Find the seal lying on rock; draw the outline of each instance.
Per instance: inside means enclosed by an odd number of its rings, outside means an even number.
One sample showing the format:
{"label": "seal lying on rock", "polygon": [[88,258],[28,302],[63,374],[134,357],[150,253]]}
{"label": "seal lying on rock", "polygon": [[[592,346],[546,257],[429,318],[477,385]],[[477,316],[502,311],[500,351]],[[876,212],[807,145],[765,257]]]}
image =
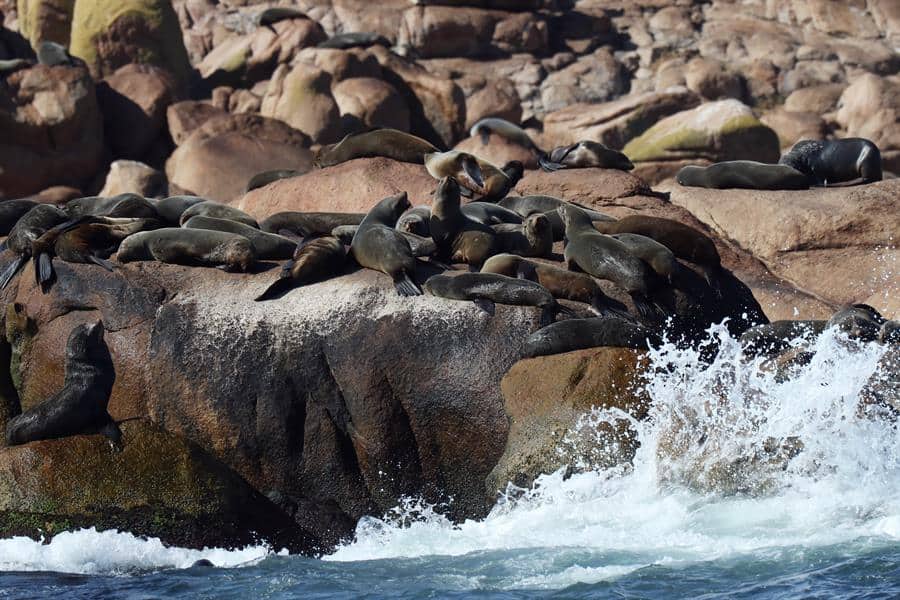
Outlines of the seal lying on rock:
{"label": "seal lying on rock", "polygon": [[155,207],[160,216],[167,225],[176,226],[180,224],[182,214],[189,208],[197,204],[208,201],[202,197],[187,195],[179,195],[165,198],[156,202]]}
{"label": "seal lying on rock", "polygon": [[72,200],[66,203],[65,210],[72,219],[84,216],[102,216],[114,218],[145,218],[156,219],[161,218],[153,202],[137,194],[125,193],[110,197],[85,197]]}
{"label": "seal lying on rock", "polygon": [[426,154],[440,152],[437,148],[422,138],[394,129],[384,128],[345,136],[340,142],[324,146],[315,154],[314,163],[317,167],[323,168],[336,165],[356,158],[375,157],[386,157],[397,161],[418,164],[424,164]]}
{"label": "seal lying on rock", "polygon": [[500,224],[491,226],[496,233],[496,246],[501,251],[528,257],[543,257],[551,254],[553,243],[553,232],[549,218],[542,214],[528,216],[522,224]]}
{"label": "seal lying on rock", "polygon": [[588,214],[593,221],[615,221],[615,218],[600,212],[589,209],[583,206],[550,196],[540,195],[533,195],[529,196],[508,196],[498,202],[498,206],[512,210],[523,217],[527,217],[533,214],[540,213],[545,215],[549,218],[553,232],[554,241],[560,241],[564,238],[565,226],[557,209],[563,205],[571,205],[576,206]]}
{"label": "seal lying on rock", "polygon": [[622,233],[620,234],[609,234],[612,238],[617,240],[625,245],[631,253],[645,262],[659,275],[665,278],[672,285],[681,267],[672,251],[662,244],[649,237],[631,233]]}
{"label": "seal lying on rock", "polygon": [[792,341],[800,337],[812,337],[820,335],[826,328],[827,322],[823,320],[781,320],[752,327],[742,334],[740,338],[740,343],[744,354],[751,357],[760,355],[769,356],[775,356],[790,348]]}
{"label": "seal lying on rock", "polygon": [[326,279],[338,273],[345,263],[347,251],[343,242],[332,236],[324,236],[309,240],[297,248],[292,260],[288,261],[283,267],[277,279],[262,293],[254,301],[261,301],[270,300],[279,296],[290,289]]}
{"label": "seal lying on rock", "polygon": [[463,273],[459,275],[436,275],[429,278],[424,285],[425,290],[432,295],[455,300],[471,301],[493,316],[495,303],[520,306],[534,306],[542,309],[541,324],[546,325],[552,323],[560,311],[571,312],[566,308],[561,306],[547,289],[533,281],[518,279],[492,273]]}
{"label": "seal lying on rock", "polygon": [[839,309],[827,322],[827,328],[835,327],[847,334],[850,338],[865,342],[870,342],[878,339],[881,327],[885,321],[884,317],[874,308],[866,304],[856,304]]}
{"label": "seal lying on rock", "polygon": [[250,178],[245,188],[245,193],[268,185],[279,180],[295,177],[304,174],[300,171],[291,169],[281,169],[277,170],[272,170],[259,173]]}
{"label": "seal lying on rock", "polygon": [[519,224],[523,223],[524,219],[521,215],[511,210],[490,202],[477,202],[470,202],[461,206],[461,210],[465,216],[473,220],[486,225],[511,224]]}
{"label": "seal lying on rock", "polygon": [[182,213],[179,224],[183,225],[191,218],[195,216],[202,216],[229,220],[244,224],[254,228],[259,229],[259,225],[255,219],[248,214],[240,210],[227,205],[212,201],[206,201],[192,205]]}
{"label": "seal lying on rock", "polygon": [[5,288],[16,274],[32,255],[32,243],[50,229],[68,220],[66,212],[54,206],[46,204],[38,204],[21,217],[12,229],[3,245],[17,256],[0,276],[0,289]]}
{"label": "seal lying on rock", "polygon": [[16,445],[38,440],[51,439],[83,434],[103,433],[116,445],[120,444],[121,432],[106,410],[115,378],[112,361],[103,338],[104,332],[102,321],[90,325],[84,324],[75,327],[70,333],[66,346],[65,383],[62,389],[47,400],[11,419],[6,428],[7,445]]}
{"label": "seal lying on rock", "polygon": [[251,242],[243,236],[231,233],[196,229],[174,228],[164,228],[153,231],[137,233],[126,238],[120,246],[117,256],[118,261],[122,263],[137,261],[156,261],[175,264],[215,267],[228,271],[248,271],[254,263],[256,259]]}
{"label": "seal lying on rock", "polygon": [[808,189],[809,181],[805,174],[790,166],[783,164],[775,165],[746,160],[719,162],[706,167],[688,165],[679,170],[675,179],[680,185],[685,186],[719,189],[737,188],[742,189],[777,190],[793,190]]}
{"label": "seal lying on rock", "polygon": [[415,271],[416,261],[409,243],[405,236],[394,229],[395,224],[401,214],[411,206],[405,191],[396,195],[388,197],[379,202],[364,218],[351,242],[351,253],[360,266],[388,274],[392,278],[397,293],[402,296],[413,296],[422,294],[421,290],[412,278]]}
{"label": "seal lying on rock", "polygon": [[590,141],[581,141],[574,144],[554,148],[549,154],[540,157],[539,162],[542,169],[549,172],[570,168],[589,168],[593,167],[629,171],[634,169],[634,165],[625,154],[599,143]]}
{"label": "seal lying on rock", "polygon": [[[415,257],[428,257],[433,255],[436,251],[437,247],[434,241],[430,237],[426,237],[407,232],[397,229],[407,240]],[[343,244],[350,245],[353,239],[360,226],[352,225],[344,225],[332,229],[332,236],[337,237]]]}
{"label": "seal lying on rock", "polygon": [[318,44],[317,47],[322,48],[342,49],[359,48],[367,48],[375,45],[379,45],[388,48],[392,47],[390,41],[380,34],[372,32],[349,32],[334,35],[327,40]]}
{"label": "seal lying on rock", "polygon": [[260,230],[270,233],[276,233],[280,235],[291,235],[303,238],[318,235],[330,235],[334,228],[345,225],[359,225],[365,217],[365,213],[341,213],[284,211],[272,215],[260,222]]}
{"label": "seal lying on rock", "polygon": [[789,166],[807,175],[810,185],[825,186],[848,186],[879,181],[882,179],[882,164],[880,151],[874,143],[864,138],[848,138],[837,140],[800,140],[779,160],[779,164]]}
{"label": "seal lying on rock", "polygon": [[612,316],[605,316],[586,319],[571,319],[552,324],[533,333],[526,341],[524,351],[524,358],[556,354],[589,348],[604,346],[620,347],[646,350],[650,346],[657,346],[660,342],[657,336],[649,330],[631,321]]}
{"label": "seal lying on rock", "polygon": [[490,134],[494,133],[518,145],[533,151],[539,155],[544,153],[537,146],[527,133],[520,127],[502,118],[491,117],[481,119],[470,128],[470,137],[480,136],[483,145],[487,144],[489,140]]}
{"label": "seal lying on rock", "polygon": [[277,260],[288,259],[292,257],[297,246],[296,242],[285,237],[272,233],[268,233],[236,221],[203,216],[198,215],[190,218],[184,223],[183,227],[189,229],[197,229],[226,232],[241,235],[250,241],[257,259],[264,260]]}
{"label": "seal lying on rock", "polygon": [[7,236],[20,219],[39,203],[24,198],[16,200],[7,200],[0,202],[0,236]]}

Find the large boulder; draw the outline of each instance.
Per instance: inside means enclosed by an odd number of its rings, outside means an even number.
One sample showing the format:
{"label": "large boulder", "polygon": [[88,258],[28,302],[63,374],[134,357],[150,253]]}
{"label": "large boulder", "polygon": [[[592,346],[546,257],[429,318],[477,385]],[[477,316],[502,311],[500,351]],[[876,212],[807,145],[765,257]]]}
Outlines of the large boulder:
{"label": "large boulder", "polygon": [[203,101],[186,100],[169,105],[166,114],[169,133],[174,143],[180,145],[198,128],[213,117],[221,117],[227,115],[227,111],[214,105],[209,102]]}
{"label": "large boulder", "polygon": [[167,196],[168,188],[166,177],[162,172],[138,161],[122,160],[112,162],[103,186],[98,195],[102,197],[109,197],[125,193],[134,193],[147,198],[158,198]]}
{"label": "large boulder", "polygon": [[77,67],[37,65],[8,75],[0,89],[0,129],[4,133],[0,139],[0,198],[14,198],[38,192],[52,185],[64,184],[79,187],[90,181],[101,168],[104,150],[103,139],[103,126],[92,79],[84,68]]}
{"label": "large boulder", "polygon": [[72,15],[74,10],[75,0],[18,0],[17,6],[19,32],[29,41],[33,48],[37,48],[42,41],[49,41],[68,46],[70,37]]}
{"label": "large boulder", "polygon": [[338,105],[331,91],[331,78],[328,73],[300,62],[292,68],[283,65],[277,69],[262,100],[261,115],[278,119],[309,136],[313,142],[324,144],[337,142],[341,138],[342,130]]}
{"label": "large boulder", "polygon": [[522,163],[526,169],[538,169],[537,154],[531,149],[513,142],[502,136],[493,133],[489,135],[487,145],[482,141],[480,135],[466,138],[456,145],[453,149],[470,153],[501,167],[510,161],[516,160]]}
{"label": "large boulder", "polygon": [[588,168],[566,170],[564,175],[542,171],[527,172],[517,185],[514,192],[519,195],[546,195],[560,197],[573,202],[593,203],[630,196],[648,194],[650,189],[644,181],[629,172],[611,169]]}
{"label": "large boulder", "polygon": [[308,170],[312,165],[312,154],[309,150],[309,137],[277,120],[250,114],[226,115],[209,119],[198,127],[175,151],[166,163],[166,172],[170,183],[209,199],[226,202],[240,198],[250,178],[263,171],[279,169]]}
{"label": "large boulder", "polygon": [[333,86],[332,93],[342,116],[350,115],[357,118],[366,128],[382,127],[408,131],[410,127],[410,119],[409,110],[404,100],[393,86],[379,79],[363,77],[345,79]]}
{"label": "large boulder", "polygon": [[559,110],[571,105],[581,103],[592,103],[609,101],[627,91],[628,83],[627,75],[624,68],[607,48],[602,48],[589,55],[584,56],[562,69],[552,73],[541,83],[540,94],[543,111],[550,112]]}
{"label": "large boulder", "polygon": [[843,91],[839,101],[839,109],[835,118],[845,131],[847,136],[869,138],[881,149],[883,161],[887,170],[900,173],[900,77],[896,76],[883,78],[872,74],[864,74]]}

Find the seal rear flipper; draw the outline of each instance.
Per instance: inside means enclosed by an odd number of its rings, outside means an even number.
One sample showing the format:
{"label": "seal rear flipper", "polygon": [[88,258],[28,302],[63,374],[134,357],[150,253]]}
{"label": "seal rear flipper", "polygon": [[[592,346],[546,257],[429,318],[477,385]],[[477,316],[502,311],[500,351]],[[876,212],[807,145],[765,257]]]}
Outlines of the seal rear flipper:
{"label": "seal rear flipper", "polygon": [[479,308],[491,316],[495,316],[495,303],[491,300],[483,298],[476,298],[471,301]]}
{"label": "seal rear flipper", "polygon": [[422,295],[423,293],[416,283],[410,278],[408,274],[404,271],[394,279],[394,285],[397,292],[400,296],[406,297]]}
{"label": "seal rear flipper", "polygon": [[54,270],[52,264],[52,260],[49,254],[41,253],[34,257],[36,282],[41,288],[44,293],[48,292],[54,278]]}
{"label": "seal rear flipper", "polygon": [[114,272],[114,265],[109,261],[92,255],[89,258],[90,262],[99,266],[100,266],[110,272]]}
{"label": "seal rear flipper", "polygon": [[281,296],[284,293],[288,291],[292,288],[291,283],[292,279],[280,277],[258,296],[253,300],[256,302],[271,300]]}
{"label": "seal rear flipper", "polygon": [[546,154],[544,154],[540,156],[539,155],[538,160],[539,165],[545,172],[554,172],[563,168],[562,164],[550,161]]}
{"label": "seal rear flipper", "polygon": [[0,289],[4,289],[25,263],[27,259],[23,256],[17,256],[15,260],[9,264],[5,271],[0,276]]}
{"label": "seal rear flipper", "polygon": [[490,133],[486,128],[482,127],[480,130],[479,134],[482,145],[486,145],[489,143]]}
{"label": "seal rear flipper", "polygon": [[465,172],[479,188],[483,188],[484,184],[483,175],[480,166],[474,158],[466,158],[462,160],[462,165]]}

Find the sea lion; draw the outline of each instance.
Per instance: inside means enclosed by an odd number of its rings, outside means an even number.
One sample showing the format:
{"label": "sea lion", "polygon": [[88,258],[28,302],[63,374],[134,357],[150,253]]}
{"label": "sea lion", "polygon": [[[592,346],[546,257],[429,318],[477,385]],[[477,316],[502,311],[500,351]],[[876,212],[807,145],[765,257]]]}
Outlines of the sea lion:
{"label": "sea lion", "polygon": [[183,225],[191,218],[195,216],[202,216],[229,220],[244,224],[254,228],[259,229],[259,225],[253,217],[246,213],[240,210],[227,205],[212,201],[206,201],[192,205],[183,212],[180,218],[180,224]]}
{"label": "sea lion", "polygon": [[101,433],[107,436],[114,445],[120,445],[121,432],[107,411],[108,402],[115,379],[115,370],[107,347],[103,339],[104,329],[101,321],[91,324],[80,324],[70,332],[66,345],[65,377],[63,388],[45,401],[11,419],[6,426],[6,439],[8,446],[17,445],[39,440],[53,439],[82,434]]}
{"label": "sea lion", "polygon": [[884,317],[875,309],[869,305],[863,304],[856,304],[839,309],[827,322],[827,328],[835,327],[851,338],[866,342],[870,342],[878,339],[881,327],[885,321]]}
{"label": "sea lion", "polygon": [[487,259],[481,269],[481,273],[493,273],[535,281],[545,287],[554,297],[589,304],[595,312],[601,315],[613,313],[627,319],[631,318],[624,305],[606,295],[594,279],[587,274],[569,271],[546,263],[531,261],[515,254],[500,254]]}
{"label": "sea lion", "polygon": [[317,235],[330,235],[332,230],[336,227],[344,225],[359,225],[365,217],[365,213],[343,213],[286,211],[274,214],[260,222],[260,229],[266,232],[297,236],[302,238]]}
{"label": "sea lion", "polygon": [[552,254],[553,240],[553,233],[550,221],[543,213],[528,216],[522,224],[503,224],[493,225],[492,229],[496,232],[497,248],[505,252],[527,257],[544,257]]}
{"label": "sea lion", "polygon": [[5,77],[19,70],[32,67],[35,63],[31,60],[20,58],[12,58],[14,59],[0,60],[0,77]]}
{"label": "sea lion", "polygon": [[660,343],[659,338],[651,331],[632,321],[613,316],[606,316],[583,319],[571,319],[551,324],[537,331],[527,338],[524,349],[524,358],[558,354],[578,350],[604,346],[645,350]]}
{"label": "sea lion", "polygon": [[789,349],[793,340],[802,337],[808,339],[819,335],[826,329],[827,321],[821,320],[780,320],[769,323],[753,326],[742,334],[740,338],[740,343],[744,354],[749,357],[764,356],[775,356]]}
{"label": "sea lion", "polygon": [[285,263],[278,277],[263,293],[256,297],[254,301],[265,301],[278,297],[285,292],[296,287],[323,280],[339,272],[345,263],[347,251],[343,242],[332,236],[322,236],[310,240],[298,246],[292,260]]}
{"label": "sea lion", "polygon": [[16,258],[10,263],[0,277],[0,289],[5,288],[16,274],[32,255],[32,243],[48,230],[68,220],[66,212],[61,209],[49,204],[38,204],[20,218],[9,234],[3,246],[15,254]]}
{"label": "sea lion", "polygon": [[[433,255],[436,251],[436,244],[431,238],[422,236],[397,229],[407,240],[415,257],[427,257]],[[343,225],[332,230],[332,236],[337,238],[346,245],[350,245],[353,237],[359,229],[359,226],[353,225]]]}
{"label": "sea lion", "polygon": [[429,224],[431,235],[437,246],[437,255],[440,260],[446,260],[474,265],[479,265],[496,253],[497,235],[494,230],[465,216],[460,208],[460,187],[456,179],[448,176],[440,181],[436,190],[431,212],[431,219]]}
{"label": "sea lion", "polygon": [[117,259],[121,264],[136,261],[156,261],[175,264],[216,267],[228,271],[248,271],[255,261],[252,244],[246,237],[231,233],[196,229],[173,228],[163,228],[158,230],[141,232],[130,236],[123,241],[118,250]]}
{"label": "sea lion", "polygon": [[272,7],[266,9],[255,15],[254,20],[255,24],[261,27],[267,27],[271,28],[271,25],[283,20],[298,19],[310,19],[305,13],[297,9],[290,7]]}
{"label": "sea lion", "polygon": [[22,216],[23,216],[38,204],[32,200],[24,199],[16,199],[10,200],[0,201],[0,236],[7,236],[12,229]]}
{"label": "sea lion", "polygon": [[539,163],[542,169],[549,172],[570,168],[589,168],[593,167],[629,171],[633,169],[634,165],[625,154],[599,143],[590,141],[581,141],[574,144],[555,148],[547,155],[542,155],[539,159]]}
{"label": "sea lion", "polygon": [[547,289],[533,281],[514,278],[492,273],[464,273],[457,275],[436,275],[429,278],[422,287],[432,295],[455,300],[471,301],[493,316],[495,303],[520,306],[534,306],[541,309],[541,324],[545,325],[553,322],[560,311],[571,312],[566,308],[561,306]]}
{"label": "sea lion", "polygon": [[356,158],[371,157],[384,157],[403,162],[418,164],[424,164],[426,154],[440,152],[432,144],[421,138],[395,129],[385,128],[365,132],[347,135],[338,143],[323,146],[316,154],[314,164],[318,167],[323,168],[336,165]]}
{"label": "sea lion", "polygon": [[409,209],[402,214],[398,220],[395,228],[399,231],[427,237],[431,235],[430,230],[431,206],[417,206]]}
{"label": "sea lion", "polygon": [[835,187],[875,182],[882,180],[882,163],[880,151],[874,143],[865,138],[847,138],[836,140],[800,140],[779,160],[779,164],[791,167],[805,174],[811,185]]}
{"label": "sea lion", "polygon": [[137,194],[129,193],[124,193],[110,197],[84,197],[71,200],[65,204],[65,210],[72,219],[84,216],[102,216],[114,218],[142,218],[159,219],[160,217],[153,202]]}
{"label": "sea lion", "polygon": [[155,207],[163,221],[172,226],[179,226],[182,214],[189,208],[207,200],[201,197],[189,195],[179,195],[177,196],[172,196],[159,200],[155,203]]}
{"label": "sea lion", "polygon": [[630,252],[625,244],[608,236],[599,233],[594,228],[589,215],[577,207],[564,205],[558,208],[565,224],[565,235],[568,242],[564,250],[566,266],[571,270],[579,269],[597,278],[611,281],[626,291],[631,297],[640,316],[647,321],[656,321],[665,311],[650,299],[651,294],[658,285],[658,277],[649,266]]}
{"label": "sea lion", "polygon": [[360,266],[385,273],[391,276],[397,293],[402,296],[422,295],[422,291],[412,278],[415,271],[416,261],[408,240],[399,232],[394,229],[397,219],[410,205],[406,191],[382,200],[372,208],[360,224],[358,230],[351,241],[351,253]]}
{"label": "sea lion", "polygon": [[809,181],[805,174],[790,166],[782,164],[775,165],[746,160],[724,161],[705,167],[689,165],[679,170],[675,179],[680,185],[716,189],[730,189],[791,190],[808,189]]}
{"label": "sea lion", "polygon": [[649,237],[630,233],[610,234],[611,237],[623,243],[631,253],[645,262],[659,275],[663,277],[672,285],[681,267],[672,251],[664,245]]}
{"label": "sea lion", "polygon": [[482,173],[488,173],[484,181],[484,193],[481,200],[492,202],[498,201],[506,197],[507,195],[524,176],[524,165],[520,161],[512,160],[507,163],[500,169],[500,173],[493,173],[490,168],[485,168],[485,163],[481,162]]}
{"label": "sea lion", "polygon": [[502,118],[490,117],[481,119],[474,124],[470,129],[470,136],[473,137],[479,136],[483,145],[487,145],[491,133],[498,135],[518,145],[533,151],[537,154],[543,153],[537,146],[524,129]]}
{"label": "sea lion", "polygon": [[382,35],[374,32],[349,32],[334,35],[327,40],[318,44],[317,47],[322,48],[343,49],[358,48],[367,48],[375,45],[379,45],[389,49],[393,44]]}
{"label": "sea lion", "polygon": [[469,218],[485,225],[494,225],[506,223],[511,224],[519,224],[523,223],[523,217],[515,212],[491,202],[479,202],[470,202],[461,206],[462,213]]}
{"label": "sea lion", "polygon": [[539,213],[544,214],[549,218],[553,231],[554,241],[560,241],[564,238],[565,226],[557,209],[563,205],[574,205],[586,212],[591,217],[592,221],[615,221],[615,218],[605,214],[556,197],[541,195],[533,195],[529,196],[508,196],[498,202],[499,206],[511,210],[524,217]]}
{"label": "sea lion", "polygon": [[280,260],[292,258],[297,245],[296,242],[280,235],[265,232],[253,227],[234,221],[199,215],[189,218],[182,227],[190,229],[197,229],[226,232],[241,235],[250,241],[257,259],[262,260]]}
{"label": "sea lion", "polygon": [[272,170],[259,173],[250,178],[245,188],[245,194],[251,191],[268,185],[279,180],[295,177],[304,174],[300,171],[291,169],[281,169],[277,170]]}
{"label": "sea lion", "polygon": [[[425,165],[428,172],[439,181],[446,177],[452,177],[464,188],[470,192],[480,194],[484,196],[501,194],[510,183],[510,176],[498,167],[469,153],[455,150],[444,152],[434,152],[425,155]],[[514,176],[518,171],[517,165],[507,166]],[[522,163],[517,163],[520,168]]]}
{"label": "sea lion", "polygon": [[631,233],[651,238],[664,245],[678,258],[689,261],[699,266],[711,288],[720,294],[718,279],[721,273],[721,260],[714,242],[700,231],[674,220],[642,215],[631,215],[614,222],[594,222],[594,228],[601,233],[608,234]]}

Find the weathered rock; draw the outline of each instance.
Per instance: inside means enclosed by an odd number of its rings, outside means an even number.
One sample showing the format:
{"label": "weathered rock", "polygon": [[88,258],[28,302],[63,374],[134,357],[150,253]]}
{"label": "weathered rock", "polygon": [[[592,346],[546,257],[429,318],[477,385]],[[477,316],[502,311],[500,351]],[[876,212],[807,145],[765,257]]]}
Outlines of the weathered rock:
{"label": "weathered rock", "polygon": [[560,197],[573,202],[598,202],[649,193],[650,189],[641,179],[628,172],[611,169],[586,168],[567,170],[564,175],[560,172],[549,173],[542,171],[527,172],[514,189],[517,195],[546,195]]}
{"label": "weathered rock", "polygon": [[774,163],[780,156],[778,138],[775,132],[761,123],[748,107],[736,100],[731,99],[704,104],[697,108],[670,116],[658,122],[639,137],[628,142],[622,151],[633,161],[666,161],[696,158],[706,158],[714,162],[743,159]]}
{"label": "weathered rock", "polygon": [[330,74],[333,84],[352,78],[373,78],[377,79],[381,77],[382,69],[376,58],[366,52],[355,49],[346,50],[329,48],[306,48],[298,53],[298,61],[311,65]]}
{"label": "weathered rock", "polygon": [[550,473],[565,467],[576,469],[606,468],[631,461],[636,447],[636,435],[624,426],[617,428],[610,426],[593,427],[588,423],[581,429],[578,421],[589,418],[593,410],[618,409],[638,420],[645,418],[650,402],[645,392],[639,391],[643,352],[631,349],[603,347],[523,360],[513,365],[501,382],[505,411],[511,424],[504,454],[487,478],[486,491],[490,497],[504,491],[508,481],[520,487],[529,487],[537,475]]}
{"label": "weathered rock", "polygon": [[28,39],[33,48],[37,48],[40,42],[47,41],[54,42],[65,46],[69,45],[71,21],[75,0],[18,0],[18,24],[20,33]]}
{"label": "weathered rock", "polygon": [[183,41],[177,17],[169,0],[123,0],[112,2],[105,0],[78,0],[73,12],[70,51],[73,55],[85,60],[94,76],[100,78],[110,75],[118,68],[130,63],[150,64],[169,71],[182,88],[189,83],[191,67]]}
{"label": "weathered rock", "polygon": [[180,145],[201,125],[212,118],[224,116],[228,113],[208,102],[187,100],[170,105],[167,110],[167,121],[170,135],[176,145]]}
{"label": "weathered rock", "polygon": [[696,58],[687,63],[685,70],[685,84],[687,88],[707,100],[716,100],[724,98],[734,98],[739,100],[744,97],[744,85],[739,76],[729,72],[721,62],[702,58]]}
{"label": "weathered rock", "polygon": [[313,142],[325,144],[339,141],[342,133],[339,107],[331,92],[331,79],[328,73],[302,63],[290,68],[282,66],[277,69],[262,100],[261,114],[278,119],[309,136]]}
{"label": "weathered rock", "polygon": [[820,115],[831,112],[836,108],[842,93],[846,86],[842,84],[825,84],[796,90],[787,97],[784,104],[785,110],[796,112],[809,112]]}
{"label": "weathered rock", "polygon": [[261,219],[280,211],[331,212],[368,212],[379,200],[402,191],[408,192],[410,202],[415,205],[431,203],[431,194],[437,184],[422,165],[400,162],[381,157],[356,159],[332,167],[317,169],[303,175],[282,180],[250,192],[233,204],[255,217]]}
{"label": "weathered rock", "polygon": [[522,116],[522,109],[520,100],[514,84],[510,79],[503,77],[492,79],[481,79],[471,92],[466,91],[466,118],[465,129],[469,130],[475,123],[484,118],[491,117],[503,118],[513,123],[520,123]]}
{"label": "weathered rock", "polygon": [[369,78],[349,78],[338,83],[331,89],[341,114],[354,116],[367,127],[383,127],[397,129],[403,131],[408,131],[410,127],[410,119],[409,110],[404,100],[393,86],[379,79]]}
{"label": "weathered rock", "polygon": [[0,197],[13,198],[35,193],[54,184],[84,185],[100,170],[103,152],[103,128],[93,83],[86,70],[78,67],[38,65],[9,75],[0,89],[0,130],[4,131],[0,144]]}
{"label": "weathered rock", "polygon": [[312,154],[308,149],[309,137],[277,120],[249,114],[226,115],[208,120],[202,124],[181,144],[167,161],[166,172],[170,182],[205,198],[226,203],[241,196],[249,179],[260,172],[279,169],[309,170],[312,165]]}
{"label": "weathered rock", "polygon": [[864,137],[874,142],[881,149],[883,162],[887,170],[896,172],[900,171],[900,77],[881,78],[867,73],[854,81],[841,95],[836,120],[844,129],[848,137]]}
{"label": "weathered rock", "polygon": [[559,110],[576,103],[593,103],[611,100],[626,91],[627,83],[624,70],[609,50],[604,47],[561,70],[550,74],[541,85],[541,99],[544,111],[549,112]]}
{"label": "weathered rock", "polygon": [[111,164],[103,187],[98,195],[102,197],[109,197],[125,193],[135,193],[147,198],[155,198],[167,196],[168,189],[166,177],[163,173],[143,163],[126,160],[119,160]]}
{"label": "weathered rock", "polygon": [[827,127],[825,122],[820,115],[812,112],[797,112],[789,111],[780,107],[763,115],[759,120],[777,133],[781,148],[788,148],[801,139],[825,139]]}

